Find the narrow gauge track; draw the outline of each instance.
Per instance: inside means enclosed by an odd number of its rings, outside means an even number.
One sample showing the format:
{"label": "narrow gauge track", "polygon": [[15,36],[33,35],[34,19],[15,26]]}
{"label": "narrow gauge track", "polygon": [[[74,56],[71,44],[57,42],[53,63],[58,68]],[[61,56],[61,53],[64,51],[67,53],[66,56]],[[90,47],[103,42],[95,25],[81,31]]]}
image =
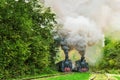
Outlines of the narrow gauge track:
{"label": "narrow gauge track", "polygon": [[114,76],[114,75],[103,73],[92,73],[92,78],[91,76],[90,80],[117,80]]}
{"label": "narrow gauge track", "polygon": [[52,74],[48,75],[35,77],[31,78],[25,78],[20,80],[30,80],[42,78],[46,78],[58,76],[62,75],[73,74],[75,72],[66,72],[64,73]]}

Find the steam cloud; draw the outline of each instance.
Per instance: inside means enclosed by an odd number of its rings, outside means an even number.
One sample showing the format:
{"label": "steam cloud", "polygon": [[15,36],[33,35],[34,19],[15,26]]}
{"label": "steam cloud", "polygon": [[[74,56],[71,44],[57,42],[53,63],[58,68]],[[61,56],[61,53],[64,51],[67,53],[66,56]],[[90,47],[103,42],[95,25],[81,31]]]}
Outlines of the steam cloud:
{"label": "steam cloud", "polygon": [[[71,46],[79,51],[82,51],[86,49],[86,47],[89,47],[94,45],[102,41],[101,45],[102,44],[105,44],[103,43],[104,39],[104,35],[109,34],[115,33],[120,31],[120,26],[119,28],[120,22],[120,0],[45,0],[45,4],[48,6],[50,6],[57,15],[57,19],[58,23],[62,25],[62,28],[58,29],[58,33],[61,37],[66,39],[67,43],[67,45]],[[92,58],[92,56],[90,55],[95,55],[95,54],[89,54],[93,51],[89,52],[88,53],[88,57]],[[97,54],[99,57],[100,55]]]}

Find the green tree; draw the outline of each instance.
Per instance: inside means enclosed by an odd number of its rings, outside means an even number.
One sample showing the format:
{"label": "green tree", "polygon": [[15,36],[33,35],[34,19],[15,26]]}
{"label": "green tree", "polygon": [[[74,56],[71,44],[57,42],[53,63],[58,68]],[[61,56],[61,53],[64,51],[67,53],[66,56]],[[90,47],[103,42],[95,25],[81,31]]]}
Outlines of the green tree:
{"label": "green tree", "polygon": [[116,70],[120,68],[120,58],[119,60],[120,56],[120,41],[118,40],[114,40],[108,37],[105,42],[106,42],[106,44],[104,48],[104,55],[102,56],[104,56],[102,61],[101,62],[100,67],[106,69],[116,69]]}
{"label": "green tree", "polygon": [[51,65],[51,50],[54,54],[54,48],[56,47],[52,47],[54,42],[52,35],[53,35],[52,30],[54,28],[55,22],[55,14],[52,13],[50,9],[51,8],[45,8],[41,3],[36,0],[0,0],[0,72],[0,79],[4,79],[26,75],[41,73],[43,73],[45,69]]}

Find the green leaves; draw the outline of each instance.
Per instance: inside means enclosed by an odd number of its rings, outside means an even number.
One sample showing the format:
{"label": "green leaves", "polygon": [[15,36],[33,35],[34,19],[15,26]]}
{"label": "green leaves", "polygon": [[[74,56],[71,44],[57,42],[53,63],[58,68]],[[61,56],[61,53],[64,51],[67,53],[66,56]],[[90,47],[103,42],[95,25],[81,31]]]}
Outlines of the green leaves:
{"label": "green leaves", "polygon": [[[51,61],[50,60],[52,59],[51,54],[51,50],[53,54],[54,53],[55,53],[53,45],[54,41],[52,37],[53,33],[52,35],[51,30],[53,29],[56,22],[54,18],[55,18],[55,14],[51,12],[50,8],[45,8],[42,4],[38,4],[37,0],[31,0],[27,3],[23,0],[17,0],[19,1],[11,0],[1,0],[0,3],[0,46],[0,71],[2,71],[0,74],[0,79],[5,79],[14,77],[18,77],[22,75],[34,74],[39,73],[43,73],[43,72],[45,68],[50,66]],[[37,8],[37,10],[34,9]]]}
{"label": "green leaves", "polygon": [[120,41],[118,40],[114,40],[110,38],[109,39],[107,38],[105,42],[106,42],[106,46],[104,48],[104,56],[101,64],[103,65],[101,66],[102,68],[113,69],[114,68],[115,69],[119,69],[120,67],[120,59],[119,61],[120,53]]}

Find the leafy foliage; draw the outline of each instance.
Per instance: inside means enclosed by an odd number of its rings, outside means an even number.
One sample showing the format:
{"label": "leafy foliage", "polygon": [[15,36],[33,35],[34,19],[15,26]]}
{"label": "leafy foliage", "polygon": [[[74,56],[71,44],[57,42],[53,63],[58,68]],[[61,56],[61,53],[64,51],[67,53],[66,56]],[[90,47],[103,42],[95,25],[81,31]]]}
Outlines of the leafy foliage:
{"label": "leafy foliage", "polygon": [[106,37],[106,42],[105,40],[106,44],[104,48],[104,57],[100,65],[101,68],[108,69],[116,69],[116,70],[120,68],[120,58],[119,60],[120,56],[120,41],[118,40],[114,40],[108,37],[107,39]]}
{"label": "leafy foliage", "polygon": [[52,37],[52,30],[54,27],[55,21],[54,17],[56,16],[50,10],[50,8],[45,8],[41,3],[36,0],[29,0],[29,2],[25,2],[24,0],[0,0],[0,43],[0,79],[4,79],[26,75],[41,73],[43,73],[45,68],[46,69],[49,65],[50,67],[51,59],[52,59],[50,54],[53,53],[55,53],[54,48],[55,48],[53,45],[54,41]]}

